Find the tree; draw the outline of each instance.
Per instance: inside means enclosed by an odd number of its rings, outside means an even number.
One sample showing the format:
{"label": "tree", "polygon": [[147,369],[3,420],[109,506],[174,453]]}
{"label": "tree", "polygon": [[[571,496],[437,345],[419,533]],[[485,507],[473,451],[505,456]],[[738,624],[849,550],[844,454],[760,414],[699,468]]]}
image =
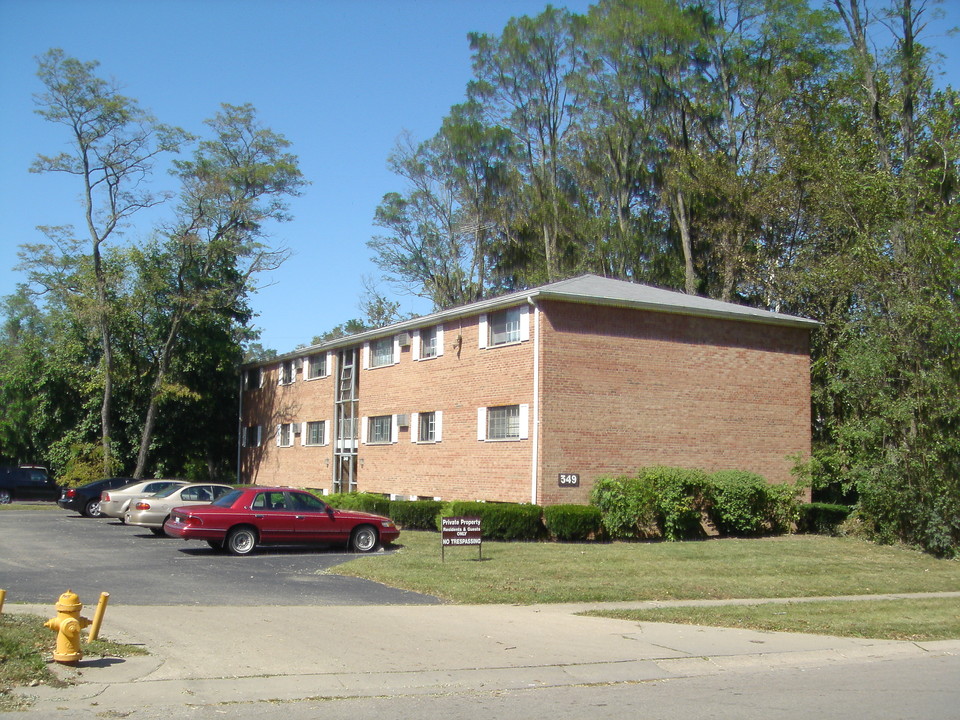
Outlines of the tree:
{"label": "tree", "polygon": [[283,137],[258,124],[253,106],[226,106],[208,123],[214,138],[202,141],[191,160],[175,161],[176,171],[182,185],[176,220],[166,231],[166,240],[135,252],[143,306],[154,316],[145,326],[153,332],[146,345],[152,350],[152,384],[142,430],[134,477],[143,477],[160,404],[165,396],[177,390],[169,384],[169,373],[174,353],[181,345],[184,326],[195,314],[222,315],[242,323],[250,318],[244,300],[254,288],[257,275],[277,267],[286,259],[287,253],[264,245],[264,222],[288,220],[286,198],[297,195],[304,182],[295,157],[285,151],[289,144]]}
{"label": "tree", "polygon": [[[102,385],[101,434],[105,473],[111,472],[111,448],[114,357],[111,330],[111,279],[104,265],[103,247],[135,213],[161,203],[165,198],[146,190],[143,182],[152,171],[155,160],[160,154],[177,150],[186,137],[182,131],[159,124],[133,100],[120,94],[118,86],[95,75],[97,62],[84,63],[55,48],[38,59],[38,74],[46,90],[36,96],[37,111],[44,119],[66,126],[70,135],[72,151],[52,156],[40,155],[32,167],[32,172],[63,172],[77,177],[81,183],[83,211],[89,246],[90,277],[72,276],[79,281],[73,289],[81,298],[92,319],[100,340]],[[54,243],[70,234],[67,228],[45,228]]]}

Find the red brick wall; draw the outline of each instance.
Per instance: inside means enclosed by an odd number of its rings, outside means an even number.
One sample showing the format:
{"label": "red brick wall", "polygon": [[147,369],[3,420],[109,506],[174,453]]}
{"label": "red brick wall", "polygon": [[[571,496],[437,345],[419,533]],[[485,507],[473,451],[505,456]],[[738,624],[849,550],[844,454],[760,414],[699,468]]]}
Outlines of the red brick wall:
{"label": "red brick wall", "polygon": [[[810,453],[810,404],[808,330],[644,311],[545,301],[540,304],[540,438],[537,501],[544,504],[588,501],[591,484],[599,476],[634,472],[643,465],[665,464],[714,470],[732,468],[754,471],[777,483],[789,479],[789,453]],[[359,415],[364,417],[437,411],[443,412],[442,440],[434,444],[412,444],[409,428],[402,428],[395,444],[359,446],[358,488],[362,491],[413,496],[530,502],[536,417],[533,382],[536,314],[530,313],[530,341],[489,349],[478,347],[478,317],[445,323],[443,356],[414,362],[410,348],[402,348],[399,364],[369,370],[359,369]],[[276,447],[275,432],[278,423],[326,420],[333,441],[335,364],[329,377],[304,382],[302,369],[292,385],[277,386],[277,365],[267,366],[262,387],[243,393],[244,424],[264,424],[264,444],[241,451],[244,481],[332,489],[333,445],[304,448],[298,435],[293,447]],[[528,440],[487,442],[477,441],[477,407],[529,404]],[[558,473],[580,473],[580,489],[558,489]]]}
{"label": "red brick wall", "polygon": [[[533,403],[533,341],[486,349],[479,348],[479,317],[445,324],[443,356],[414,362],[410,347],[401,349],[399,364],[359,371],[359,417],[442,411],[442,441],[431,444],[412,443],[409,428],[401,428],[395,444],[359,446],[358,489],[364,492],[474,500],[530,501],[532,477],[532,440],[485,442],[477,440],[477,407]],[[298,438],[294,447],[278,448],[272,435],[281,416],[296,422],[327,419],[333,429],[335,377],[304,382],[299,374],[294,385],[278,387],[275,365],[265,376],[263,388],[244,393],[245,424],[255,424],[256,418],[270,416],[269,437],[261,448],[243,450],[245,475],[259,483],[332,488],[333,447],[302,447]],[[360,440],[367,440],[363,428]]]}
{"label": "red brick wall", "polygon": [[[541,325],[541,406],[542,420],[541,467],[539,503],[587,502],[593,481],[602,475],[631,474],[644,465],[670,465],[714,470],[738,469],[756,472],[775,483],[790,480],[788,454],[810,452],[809,331],[802,329],[644,311],[544,301]],[[558,488],[558,473],[580,473],[580,489]]]}

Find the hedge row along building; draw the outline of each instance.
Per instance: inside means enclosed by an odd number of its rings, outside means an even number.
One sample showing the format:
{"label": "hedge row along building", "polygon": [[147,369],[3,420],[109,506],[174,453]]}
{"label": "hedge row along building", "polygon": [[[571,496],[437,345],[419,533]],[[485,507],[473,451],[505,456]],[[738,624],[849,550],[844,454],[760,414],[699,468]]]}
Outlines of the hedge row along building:
{"label": "hedge row along building", "polygon": [[811,443],[809,341],[815,321],[589,275],[478,302],[299,350],[242,370],[239,481],[315,488],[330,492],[362,491],[404,499],[429,498],[542,503],[586,503],[597,477],[633,473],[643,465],[752,470],[774,483],[790,480],[791,454],[809,455]]}

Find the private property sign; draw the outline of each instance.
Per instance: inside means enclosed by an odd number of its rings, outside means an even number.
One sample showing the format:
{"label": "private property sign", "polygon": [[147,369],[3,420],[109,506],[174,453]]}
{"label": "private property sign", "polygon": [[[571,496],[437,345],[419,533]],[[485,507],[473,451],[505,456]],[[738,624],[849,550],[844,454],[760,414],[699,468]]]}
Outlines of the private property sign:
{"label": "private property sign", "polygon": [[444,559],[444,553],[447,546],[454,546],[477,545],[479,554],[482,559],[482,542],[481,517],[441,517],[441,539],[442,559]]}

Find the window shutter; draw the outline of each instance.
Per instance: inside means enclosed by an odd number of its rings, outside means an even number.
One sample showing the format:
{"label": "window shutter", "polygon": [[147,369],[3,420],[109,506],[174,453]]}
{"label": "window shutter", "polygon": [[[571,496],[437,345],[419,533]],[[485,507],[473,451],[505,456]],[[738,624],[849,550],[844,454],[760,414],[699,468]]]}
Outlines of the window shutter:
{"label": "window shutter", "polygon": [[[401,349],[400,348],[400,339],[398,334],[393,337],[393,364],[399,364],[400,362]],[[394,415],[394,422],[396,421],[396,417]]]}
{"label": "window shutter", "polygon": [[248,428],[244,426],[241,429],[241,447],[247,447],[248,433]]}
{"label": "window shutter", "polygon": [[486,421],[487,407],[480,407],[477,411],[477,438],[480,442],[486,440]]}
{"label": "window shutter", "polygon": [[442,439],[442,411],[435,411],[435,441],[439,443]]}
{"label": "window shutter", "polygon": [[264,373],[265,375],[263,368],[261,367],[258,371],[258,381],[259,379],[258,387],[262,388],[263,387],[264,377]]}
{"label": "window shutter", "polygon": [[365,341],[361,349],[362,363],[362,368],[365,370],[369,369],[370,343]]}
{"label": "window shutter", "polygon": [[486,314],[481,314],[479,322],[479,330],[478,345],[481,350],[487,347],[488,327]]}
{"label": "window shutter", "polygon": [[521,404],[519,407],[519,435],[520,439],[528,439],[529,435],[529,404]]}
{"label": "window shutter", "polygon": [[[304,446],[308,444],[308,438],[309,432],[308,425],[307,421],[302,421],[304,422],[300,423],[301,431],[300,435],[301,437],[301,446]],[[294,436],[293,444],[295,445],[295,438]]]}
{"label": "window shutter", "polygon": [[394,413],[391,417],[391,433],[390,442],[395,444],[398,440],[399,433],[398,422],[398,415]]}
{"label": "window shutter", "polygon": [[335,360],[333,351],[328,351],[326,355],[326,362],[324,370],[324,377],[330,376],[332,374],[332,370]]}
{"label": "window shutter", "polygon": [[362,444],[366,444],[368,435],[368,429],[367,424],[368,418],[364,416],[360,418],[360,426],[359,439]]}
{"label": "window shutter", "polygon": [[418,442],[419,426],[419,413],[413,412],[415,413],[411,413],[410,428],[410,432],[411,442],[415,443]]}
{"label": "window shutter", "polygon": [[439,325],[436,330],[437,344],[436,351],[437,357],[443,356],[444,352],[443,326]]}
{"label": "window shutter", "polygon": [[283,363],[280,363],[277,367],[278,383],[277,381],[278,386],[283,384],[283,376],[284,372]]}
{"label": "window shutter", "polygon": [[329,445],[330,440],[329,439],[330,424],[326,419],[323,423],[323,435],[322,439],[323,445]]}
{"label": "window shutter", "polygon": [[530,340],[530,320],[529,305],[524,304],[520,309],[520,317],[519,322],[520,338],[521,342]]}
{"label": "window shutter", "polygon": [[279,446],[281,445],[281,435],[282,425],[277,424],[276,429],[276,445]]}
{"label": "window shutter", "polygon": [[256,446],[259,447],[262,443],[262,425],[256,425]]}
{"label": "window shutter", "polygon": [[411,343],[411,355],[413,360],[416,361],[420,360],[421,346],[420,330],[418,329],[413,331]]}

